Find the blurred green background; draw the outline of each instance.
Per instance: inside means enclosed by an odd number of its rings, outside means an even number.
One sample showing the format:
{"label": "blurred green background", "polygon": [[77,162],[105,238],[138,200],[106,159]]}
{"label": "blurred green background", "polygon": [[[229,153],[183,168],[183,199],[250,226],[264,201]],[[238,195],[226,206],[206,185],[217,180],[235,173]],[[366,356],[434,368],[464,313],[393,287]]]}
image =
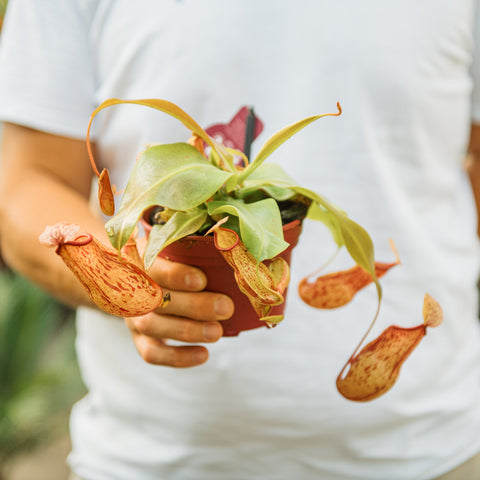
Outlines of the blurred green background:
{"label": "blurred green background", "polygon": [[0,28],[1,30],[1,26],[7,5],[8,0],[0,0]]}
{"label": "blurred green background", "polygon": [[[25,461],[39,449],[68,435],[68,417],[71,406],[84,392],[74,353],[74,329],[73,312],[53,299],[24,279],[3,267],[0,271],[0,480],[7,480],[27,477],[15,475],[14,470],[19,468],[19,459]],[[45,465],[47,478],[54,480],[54,470],[59,467]],[[43,478],[39,471],[35,471],[35,476],[31,480]],[[59,462],[64,462],[64,458],[59,458]]]}

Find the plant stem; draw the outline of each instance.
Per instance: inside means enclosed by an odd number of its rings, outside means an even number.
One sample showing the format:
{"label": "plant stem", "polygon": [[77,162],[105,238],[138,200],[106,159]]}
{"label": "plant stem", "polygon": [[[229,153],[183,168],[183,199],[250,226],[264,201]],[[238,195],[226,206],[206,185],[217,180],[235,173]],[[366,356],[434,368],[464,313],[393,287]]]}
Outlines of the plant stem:
{"label": "plant stem", "polygon": [[255,126],[256,120],[253,107],[248,107],[248,112],[246,122],[246,127],[244,147],[243,151],[248,160],[250,160],[251,145],[253,142],[254,138]]}

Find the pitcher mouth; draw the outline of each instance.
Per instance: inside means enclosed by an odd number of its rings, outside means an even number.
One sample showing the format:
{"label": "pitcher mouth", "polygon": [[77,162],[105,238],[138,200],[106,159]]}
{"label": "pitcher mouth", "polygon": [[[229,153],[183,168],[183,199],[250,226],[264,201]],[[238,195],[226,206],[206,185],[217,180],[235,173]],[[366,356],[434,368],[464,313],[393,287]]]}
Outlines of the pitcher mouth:
{"label": "pitcher mouth", "polygon": [[92,235],[88,233],[84,233],[73,239],[75,240],[68,241],[64,243],[65,245],[82,246],[86,245],[92,241],[93,239]]}

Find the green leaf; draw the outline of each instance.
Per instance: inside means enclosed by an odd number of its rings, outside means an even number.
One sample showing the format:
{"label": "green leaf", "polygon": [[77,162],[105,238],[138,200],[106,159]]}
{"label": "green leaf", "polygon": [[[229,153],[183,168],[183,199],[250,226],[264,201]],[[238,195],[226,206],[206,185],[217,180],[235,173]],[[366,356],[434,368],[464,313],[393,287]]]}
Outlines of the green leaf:
{"label": "green leaf", "polygon": [[[154,98],[150,99],[127,100],[112,98],[103,102],[95,109],[91,115],[87,130],[87,147],[91,152],[90,141],[90,132],[93,121],[97,114],[104,109],[111,106],[125,104],[129,104],[140,105],[155,109],[167,114],[183,123],[190,131],[202,139],[208,145],[213,149],[226,165],[230,165],[232,161],[231,155],[224,146],[214,141],[194,119],[178,106],[173,103],[166,100]],[[92,165],[95,171],[98,173],[92,157]]]}
{"label": "green leaf", "polygon": [[192,132],[204,140],[210,146],[215,149],[217,145],[211,138],[195,120],[179,107],[173,103],[166,100],[158,99],[149,99],[127,100],[112,98],[101,103],[94,111],[91,115],[90,125],[94,117],[102,110],[111,106],[123,104],[130,104],[141,105],[161,111],[180,121]]}
{"label": "green leaf", "polygon": [[338,242],[342,237],[344,244],[354,261],[372,275],[376,285],[379,301],[381,298],[381,288],[376,277],[374,248],[372,240],[366,230],[347,216],[346,214],[317,193],[305,188],[296,186],[291,186],[296,192],[312,200],[327,210],[330,214],[328,219],[327,228],[332,221],[337,222],[336,228],[340,228],[341,236],[334,237],[340,247]]}
{"label": "green leaf", "polygon": [[166,145],[159,145],[148,148],[139,157],[134,167],[122,199],[118,214],[106,223],[106,229],[112,244],[115,248],[119,249],[126,243],[143,212],[154,205],[160,205],[173,210],[184,211],[194,208],[207,200],[217,192],[232,174],[224,171],[214,166],[205,159],[200,152],[186,142]]}
{"label": "green leaf", "polygon": [[293,197],[295,194],[295,190],[281,185],[293,185],[294,181],[279,165],[272,163],[265,163],[260,166],[245,180],[239,194],[243,198],[244,198],[258,191],[259,189],[264,191],[269,196],[279,201],[283,201]]}
{"label": "green leaf", "polygon": [[187,212],[177,212],[163,225],[154,225],[151,230],[146,248],[144,259],[145,269],[150,268],[159,252],[168,245],[188,235],[196,233],[203,225],[208,215],[206,208],[198,208]]}
{"label": "green leaf", "polygon": [[246,247],[259,262],[276,256],[288,247],[288,243],[284,241],[280,212],[276,201],[272,199],[267,199],[252,203],[247,204],[240,200],[226,198],[225,200],[208,202],[208,211],[211,216],[222,214],[233,215],[238,217],[240,230],[240,234],[242,241]]}
{"label": "green leaf", "polygon": [[369,272],[374,280],[376,286],[379,302],[382,297],[382,291],[376,275],[374,249],[373,243],[369,235],[365,229],[345,215],[338,215],[339,224],[346,247],[351,256],[357,264]]}
{"label": "green leaf", "polygon": [[225,189],[228,193],[232,192],[237,188],[238,182],[238,175],[239,174],[235,173],[226,181],[225,185]]}
{"label": "green leaf", "polygon": [[293,180],[277,165],[264,164],[244,182],[247,191],[252,191],[256,187],[267,184],[276,187],[288,189],[313,201],[308,214],[309,218],[322,222],[331,230],[334,240],[339,247],[344,245],[355,262],[371,274],[375,282],[379,299],[381,298],[381,288],[378,282],[375,271],[374,248],[372,241],[369,235],[362,227],[352,220],[341,210],[326,199],[313,191],[295,184]]}
{"label": "green leaf", "polygon": [[333,238],[335,242],[339,247],[343,246],[345,242],[342,236],[342,232],[338,218],[338,215],[313,202],[310,206],[307,214],[307,218],[317,221],[322,222],[330,231]]}
{"label": "green leaf", "polygon": [[[8,0],[0,0],[0,19],[4,19],[3,18],[5,15],[7,4]],[[1,30],[1,25],[0,27],[0,32]]]}
{"label": "green leaf", "polygon": [[296,122],[283,128],[270,137],[265,143],[251,164],[244,170],[240,176],[239,181],[240,184],[258,168],[264,161],[269,156],[286,141],[291,137],[314,121],[326,116],[336,116],[341,114],[340,104],[337,104],[338,109],[338,113],[333,114],[331,113],[311,116]]}

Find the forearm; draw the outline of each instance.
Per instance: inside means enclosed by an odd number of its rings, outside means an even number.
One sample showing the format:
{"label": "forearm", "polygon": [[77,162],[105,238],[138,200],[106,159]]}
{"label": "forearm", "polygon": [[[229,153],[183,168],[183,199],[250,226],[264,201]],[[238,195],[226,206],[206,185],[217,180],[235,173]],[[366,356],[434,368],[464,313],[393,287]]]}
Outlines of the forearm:
{"label": "forearm", "polygon": [[0,236],[2,255],[9,266],[31,280],[62,301],[72,306],[92,304],[80,283],[52,250],[40,245],[38,238],[47,225],[63,221],[79,224],[83,228],[105,242],[106,235],[102,222],[90,209],[88,203],[92,174],[89,164],[84,141],[55,136],[16,125],[5,124],[1,153],[0,192]]}
{"label": "forearm", "polygon": [[[472,189],[477,212],[477,218],[480,219],[480,126],[476,125],[472,125],[468,156],[467,157],[466,167],[469,177]],[[477,231],[480,237],[480,220],[477,223]]]}
{"label": "forearm", "polygon": [[[477,213],[477,217],[480,218],[480,157],[474,158],[474,155],[470,154],[467,163],[467,170],[472,188]],[[480,220],[477,224],[477,232],[480,237]]]}
{"label": "forearm", "polygon": [[1,239],[2,255],[9,266],[31,280],[62,301],[72,306],[85,305],[93,305],[80,283],[66,267],[59,257],[50,249],[43,247],[37,239],[47,225],[64,221],[78,224],[98,238],[105,239],[105,233],[102,223],[88,207],[87,201],[76,192],[69,189],[46,173],[30,171],[27,177],[13,188],[9,189],[9,193],[2,202],[1,229]]}

